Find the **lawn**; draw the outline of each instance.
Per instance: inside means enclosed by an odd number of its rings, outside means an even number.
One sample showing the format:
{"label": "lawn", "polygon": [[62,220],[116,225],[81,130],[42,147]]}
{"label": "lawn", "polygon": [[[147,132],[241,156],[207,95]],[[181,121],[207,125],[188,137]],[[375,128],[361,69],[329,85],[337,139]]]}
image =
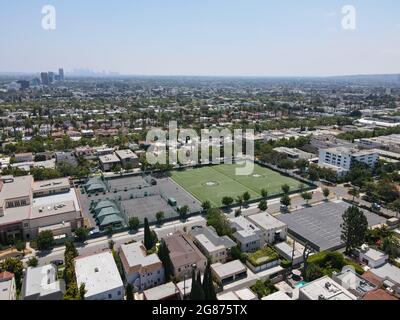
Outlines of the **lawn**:
{"label": "lawn", "polygon": [[299,187],[299,182],[294,179],[280,175],[279,173],[255,164],[254,170],[252,174],[247,176],[240,176],[236,175],[235,170],[240,165],[234,164],[221,164],[223,165],[212,166],[193,169],[187,169],[183,171],[172,171],[171,178],[189,192],[201,202],[208,200],[215,206],[222,206],[221,201],[223,197],[228,196],[234,198],[246,192],[250,193],[252,199],[261,198],[261,189],[267,189],[269,196],[281,193],[281,185],[288,184],[293,191]]}
{"label": "lawn", "polygon": [[260,266],[279,259],[279,254],[273,249],[269,247],[264,247],[253,253],[247,255],[248,260],[253,266],[258,267]]}

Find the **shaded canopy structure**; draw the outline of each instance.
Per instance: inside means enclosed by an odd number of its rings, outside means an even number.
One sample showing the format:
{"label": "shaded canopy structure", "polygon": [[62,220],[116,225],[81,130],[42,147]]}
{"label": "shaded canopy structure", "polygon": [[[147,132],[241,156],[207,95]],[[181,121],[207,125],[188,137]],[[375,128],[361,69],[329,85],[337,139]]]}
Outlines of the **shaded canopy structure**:
{"label": "shaded canopy structure", "polygon": [[84,187],[87,193],[105,192],[107,191],[107,187],[106,186],[102,180],[98,178],[90,178],[84,185]]}
{"label": "shaded canopy structure", "polygon": [[121,212],[117,205],[114,201],[110,200],[103,200],[99,202],[94,206],[94,217],[97,223],[101,229],[105,228],[109,226],[117,226],[122,225],[125,221]]}

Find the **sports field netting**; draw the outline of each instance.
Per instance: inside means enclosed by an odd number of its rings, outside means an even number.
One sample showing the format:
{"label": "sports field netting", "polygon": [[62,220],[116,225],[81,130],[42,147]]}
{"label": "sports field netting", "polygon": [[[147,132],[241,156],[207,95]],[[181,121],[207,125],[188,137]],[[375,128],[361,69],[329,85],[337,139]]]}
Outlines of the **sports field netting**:
{"label": "sports field netting", "polygon": [[184,188],[202,202],[208,200],[215,206],[220,206],[222,198],[226,196],[235,198],[240,195],[243,195],[246,191],[250,193],[252,199],[261,198],[261,189],[266,188],[270,196],[274,194],[280,194],[282,184],[288,184],[292,190],[298,189],[299,183],[297,180],[282,175],[274,171],[255,164],[253,173],[247,176],[238,176],[235,172],[235,168],[243,166],[239,164],[221,164],[221,165],[205,167],[193,169],[187,169],[183,171],[173,171],[171,174],[172,179]]}

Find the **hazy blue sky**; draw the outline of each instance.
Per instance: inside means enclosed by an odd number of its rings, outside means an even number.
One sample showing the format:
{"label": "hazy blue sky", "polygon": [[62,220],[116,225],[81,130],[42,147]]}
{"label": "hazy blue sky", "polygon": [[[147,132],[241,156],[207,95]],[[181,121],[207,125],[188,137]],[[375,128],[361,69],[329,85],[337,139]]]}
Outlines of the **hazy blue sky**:
{"label": "hazy blue sky", "polygon": [[[67,71],[77,68],[114,71],[123,74],[194,75],[265,75],[269,76],[358,74],[375,73],[400,73],[400,1],[396,0],[223,0],[42,0],[0,0],[0,71],[26,71],[55,70],[62,65]],[[41,26],[41,9],[44,4],[53,4],[57,11],[57,27],[55,31],[44,31]],[[342,7],[349,4],[357,8],[357,29],[352,32],[341,28]]]}

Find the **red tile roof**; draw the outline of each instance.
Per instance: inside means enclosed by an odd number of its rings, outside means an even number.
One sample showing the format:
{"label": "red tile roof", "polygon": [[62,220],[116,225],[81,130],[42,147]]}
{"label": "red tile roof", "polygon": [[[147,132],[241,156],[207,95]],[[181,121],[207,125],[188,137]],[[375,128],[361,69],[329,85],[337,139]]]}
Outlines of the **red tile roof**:
{"label": "red tile roof", "polygon": [[3,272],[1,272],[0,275],[0,282],[5,281],[11,280],[14,276],[14,274],[7,271]]}
{"label": "red tile roof", "polygon": [[372,272],[368,271],[369,272],[365,272],[361,277],[368,281],[377,286],[380,286],[382,282],[380,278],[373,274]]}
{"label": "red tile roof", "polygon": [[391,295],[382,289],[378,289],[366,293],[363,298],[363,300],[398,300],[397,298]]}

